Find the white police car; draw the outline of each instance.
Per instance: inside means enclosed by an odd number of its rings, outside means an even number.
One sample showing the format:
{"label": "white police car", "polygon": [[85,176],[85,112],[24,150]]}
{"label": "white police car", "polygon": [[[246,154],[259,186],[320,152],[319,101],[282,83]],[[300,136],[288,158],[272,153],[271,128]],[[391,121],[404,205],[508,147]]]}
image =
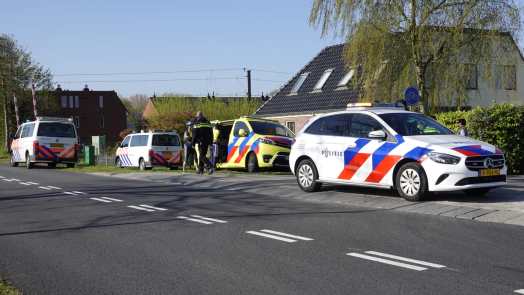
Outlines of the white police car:
{"label": "white police car", "polygon": [[471,138],[458,136],[431,118],[422,114],[391,107],[372,107],[366,104],[356,104],[345,111],[326,114],[312,119],[297,136],[290,154],[290,165],[300,187],[307,192],[317,191],[323,183],[343,184],[397,189],[399,195],[410,201],[419,201],[428,192],[463,190],[468,193],[485,194],[492,188],[505,185],[507,169],[503,152],[494,146]]}

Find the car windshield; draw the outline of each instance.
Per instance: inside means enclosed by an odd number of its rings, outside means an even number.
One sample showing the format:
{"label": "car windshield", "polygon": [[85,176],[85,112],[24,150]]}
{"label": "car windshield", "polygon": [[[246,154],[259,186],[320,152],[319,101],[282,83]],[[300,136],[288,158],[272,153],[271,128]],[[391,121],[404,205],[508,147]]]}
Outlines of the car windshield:
{"label": "car windshield", "polygon": [[272,135],[288,137],[293,138],[294,134],[286,127],[277,123],[260,121],[249,121],[250,124],[253,129],[254,133],[262,135]]}
{"label": "car windshield", "polygon": [[56,123],[41,123],[39,124],[37,136],[48,137],[74,138],[76,138],[76,133],[73,125],[65,123]]}
{"label": "car windshield", "polygon": [[429,117],[422,114],[410,113],[385,113],[378,116],[383,120],[394,130],[399,134],[403,136],[430,135],[448,135],[453,134],[453,132],[436,121]]}
{"label": "car windshield", "polygon": [[177,136],[168,134],[154,134],[153,137],[152,142],[152,146],[179,146],[180,144],[179,139]]}

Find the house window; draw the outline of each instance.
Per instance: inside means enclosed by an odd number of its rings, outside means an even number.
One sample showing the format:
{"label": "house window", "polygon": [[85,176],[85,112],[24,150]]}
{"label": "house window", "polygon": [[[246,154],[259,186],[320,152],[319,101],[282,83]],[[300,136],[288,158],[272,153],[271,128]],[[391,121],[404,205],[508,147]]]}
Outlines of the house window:
{"label": "house window", "polygon": [[80,128],[80,117],[78,116],[74,116],[74,124],[77,129]]}
{"label": "house window", "polygon": [[105,126],[105,122],[103,114],[100,118],[100,128],[104,128]]}
{"label": "house window", "polygon": [[477,65],[475,64],[465,64],[465,71],[466,85],[466,89],[478,89],[478,76]]}
{"label": "house window", "polygon": [[290,95],[294,95],[298,93],[298,91],[301,87],[304,82],[308,76],[309,74],[309,72],[307,72],[300,75],[292,88],[290,92]]}
{"label": "house window", "polygon": [[341,87],[347,86],[353,77],[354,75],[354,71],[352,68],[342,79],[338,84],[338,85],[336,86]]}
{"label": "house window", "polygon": [[103,108],[104,106],[104,98],[103,96],[99,96],[99,108]]}
{"label": "house window", "polygon": [[295,133],[295,122],[291,121],[287,121],[289,122],[286,122],[286,127],[294,133]]}
{"label": "house window", "polygon": [[507,90],[515,90],[517,89],[516,80],[516,66],[514,65],[507,65],[509,66],[504,66],[504,89]]}
{"label": "house window", "polygon": [[316,91],[321,90],[328,79],[332,73],[333,71],[333,69],[328,69],[324,71],[324,72],[317,83],[316,84],[314,88],[314,92],[316,89]]}
{"label": "house window", "polygon": [[74,108],[74,98],[73,96],[69,96],[69,102],[68,107],[70,108]]}
{"label": "house window", "polygon": [[497,89],[501,89],[503,88],[504,74],[504,66],[500,65],[496,65],[495,68],[495,88]]}
{"label": "house window", "polygon": [[62,96],[60,97],[61,107],[63,108],[67,108],[68,103],[68,99],[67,96]]}
{"label": "house window", "polygon": [[78,109],[79,107],[79,96],[75,96],[74,99],[74,107]]}

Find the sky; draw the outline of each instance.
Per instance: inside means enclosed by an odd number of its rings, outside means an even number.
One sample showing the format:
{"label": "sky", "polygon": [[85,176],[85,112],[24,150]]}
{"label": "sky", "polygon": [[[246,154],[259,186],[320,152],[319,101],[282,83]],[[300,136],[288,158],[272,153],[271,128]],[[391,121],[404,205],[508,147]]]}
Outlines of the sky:
{"label": "sky", "polygon": [[[55,82],[60,83],[63,89],[79,90],[86,84],[93,90],[116,90],[120,96],[129,96],[134,94],[159,95],[166,93],[201,95],[214,92],[218,95],[243,95],[247,92],[246,69],[252,69],[252,94],[257,95],[277,89],[284,84],[325,46],[341,43],[343,39],[330,36],[322,38],[319,30],[309,25],[308,18],[312,0],[268,0],[258,1],[236,0],[208,0],[194,1],[172,0],[128,1],[118,0],[31,0],[27,1],[4,1],[0,11],[0,33],[6,33],[14,37],[22,47],[31,52],[35,60],[50,69],[54,76]],[[523,8],[524,0],[515,0]]]}
{"label": "sky", "polygon": [[[308,25],[308,17],[312,0],[283,1],[279,0],[250,1],[242,0],[219,1],[213,0],[194,1],[168,0],[137,1],[105,0],[68,0],[36,1],[5,1],[0,12],[0,32],[13,36],[21,46],[32,53],[34,59],[51,70],[55,80],[65,89],[75,90],[82,89],[86,83],[93,90],[116,90],[121,97],[135,94],[160,95],[167,92],[197,95],[205,95],[214,91],[216,95],[243,95],[248,91],[244,68],[252,70],[252,94],[257,95],[278,89],[325,46],[341,43],[343,39],[331,37],[321,38],[320,31]],[[112,74],[108,75],[76,75],[72,74]]]}

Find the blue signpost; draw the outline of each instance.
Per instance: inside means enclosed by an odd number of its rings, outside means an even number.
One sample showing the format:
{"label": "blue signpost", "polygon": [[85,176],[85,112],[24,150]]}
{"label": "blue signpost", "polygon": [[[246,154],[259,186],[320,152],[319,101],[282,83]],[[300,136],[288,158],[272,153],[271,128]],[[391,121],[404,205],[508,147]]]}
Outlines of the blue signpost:
{"label": "blue signpost", "polygon": [[417,104],[420,100],[420,94],[417,88],[415,87],[407,87],[404,94],[404,99],[407,105],[413,105]]}

